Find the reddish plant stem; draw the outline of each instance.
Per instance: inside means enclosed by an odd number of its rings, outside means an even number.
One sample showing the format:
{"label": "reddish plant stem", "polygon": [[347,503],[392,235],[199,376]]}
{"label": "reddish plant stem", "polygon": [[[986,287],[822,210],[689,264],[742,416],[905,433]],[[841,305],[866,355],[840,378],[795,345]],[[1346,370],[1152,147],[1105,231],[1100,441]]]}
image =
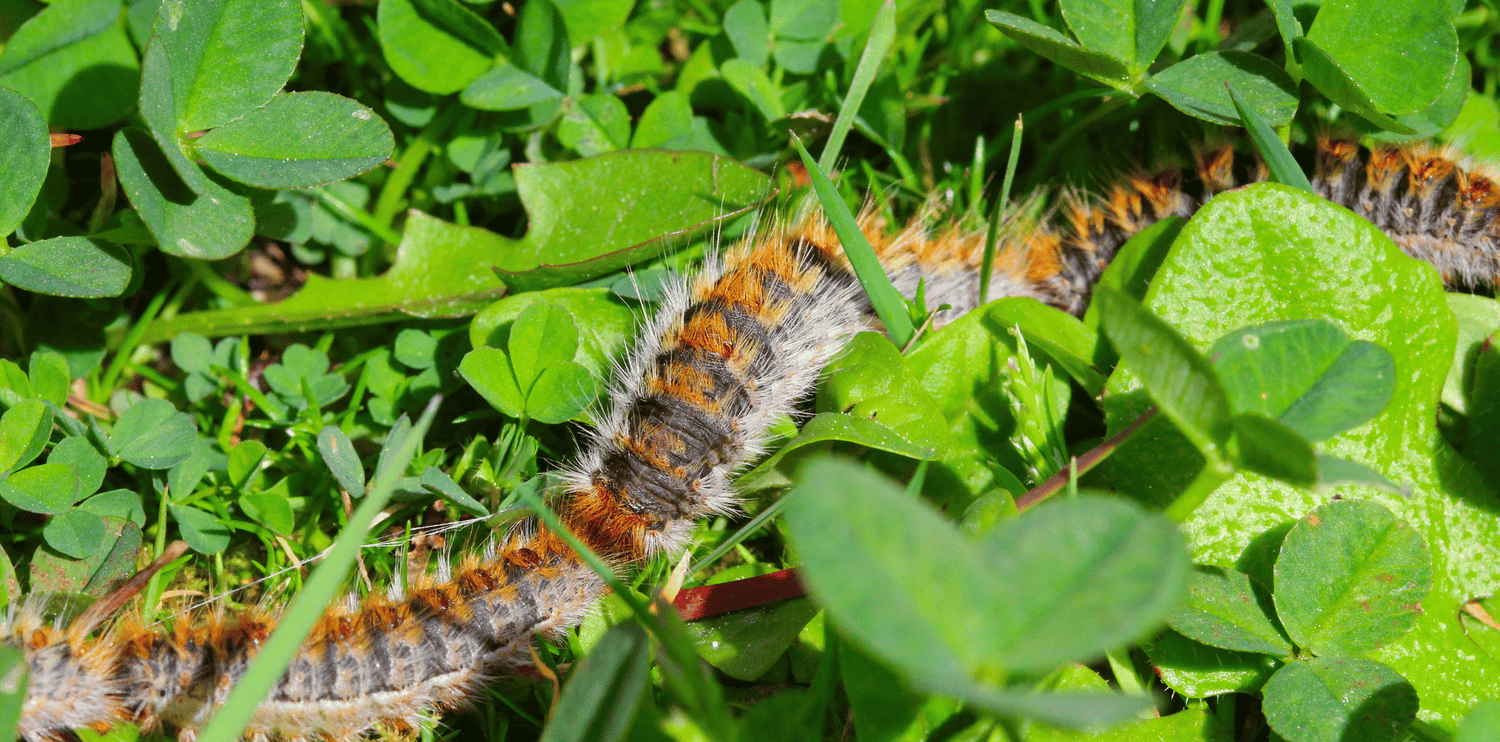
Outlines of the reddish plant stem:
{"label": "reddish plant stem", "polygon": [[1072,477],[1075,469],[1080,476],[1096,466],[1111,454],[1127,438],[1157,414],[1158,408],[1153,406],[1118,433],[1078,458],[1074,466],[1061,470],[1044,482],[1016,499],[1015,504],[1018,511],[1023,511],[1052,495],[1066,486]]}
{"label": "reddish plant stem", "polygon": [[[805,595],[807,591],[795,569],[787,569],[765,575],[719,584],[685,589],[679,592],[673,603],[685,621],[694,621]],[[1076,469],[1078,476],[1092,469],[1116,450],[1122,442],[1158,413],[1158,408],[1153,406],[1118,433],[1075,460],[1075,466],[1061,471],[1015,500],[1017,510],[1026,510],[1066,487]]]}

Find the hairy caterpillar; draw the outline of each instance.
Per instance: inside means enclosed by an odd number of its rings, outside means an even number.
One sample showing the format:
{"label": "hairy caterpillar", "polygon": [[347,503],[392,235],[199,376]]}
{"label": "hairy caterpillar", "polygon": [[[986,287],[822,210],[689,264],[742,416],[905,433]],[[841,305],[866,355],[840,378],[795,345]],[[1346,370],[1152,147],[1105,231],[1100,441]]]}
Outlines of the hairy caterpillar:
{"label": "hairy caterpillar", "polygon": [[[701,273],[673,287],[614,382],[611,407],[572,468],[557,511],[571,531],[620,568],[681,548],[694,520],[732,507],[731,475],[758,455],[770,420],[793,409],[851,334],[864,327],[867,306],[828,227],[813,220],[792,230],[765,230],[710,260]],[[554,533],[532,525],[487,551],[404,586],[328,610],[246,732],[251,739],[354,739],[372,730],[407,734],[425,714],[465,704],[485,681],[527,664],[533,634],[556,638],[581,620],[603,593],[604,585]],[[189,741],[223,701],[275,623],[274,614],[252,611],[181,622],[166,632],[125,622],[96,637],[89,626],[62,629],[24,611],[9,631],[27,654],[32,680],[19,731],[29,740],[57,739],[78,727],[103,729],[121,721],[172,728]],[[1368,149],[1333,141],[1320,144],[1315,188],[1326,197],[1367,217],[1412,255],[1432,262],[1452,287],[1488,287],[1500,280],[1495,221],[1499,199],[1494,181],[1427,147]],[[1236,184],[1230,149],[1200,157],[1201,198],[1186,194],[1174,173],[1129,178],[1095,201],[1071,194],[1055,219],[1008,236],[996,270],[993,296],[1033,296],[1076,315],[1086,308],[1093,283],[1126,239],[1166,215],[1191,215],[1201,200]],[[891,238],[872,212],[863,225],[898,289],[911,296],[922,282],[930,304],[965,310],[977,304],[982,234],[959,226],[933,233],[920,221]]]}

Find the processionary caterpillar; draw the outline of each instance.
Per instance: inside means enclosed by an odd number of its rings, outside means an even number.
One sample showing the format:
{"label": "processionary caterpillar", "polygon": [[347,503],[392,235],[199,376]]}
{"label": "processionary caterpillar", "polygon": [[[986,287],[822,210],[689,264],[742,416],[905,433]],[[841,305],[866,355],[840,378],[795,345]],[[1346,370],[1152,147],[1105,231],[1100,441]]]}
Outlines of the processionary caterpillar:
{"label": "processionary caterpillar", "polygon": [[[763,231],[709,259],[702,270],[672,288],[612,384],[609,409],[572,467],[556,509],[567,527],[620,570],[682,547],[696,519],[733,509],[732,475],[760,454],[770,421],[793,410],[850,336],[867,325],[868,306],[831,230],[815,219],[793,229]],[[532,635],[557,639],[581,620],[603,595],[604,584],[556,534],[532,524],[486,550],[413,582],[327,611],[245,732],[253,740],[355,739],[372,731],[408,734],[426,714],[465,705],[484,682],[530,663]],[[61,628],[24,609],[9,631],[28,659],[32,679],[19,730],[27,740],[59,740],[78,727],[103,730],[122,722],[174,729],[188,741],[220,707],[277,620],[264,610],[212,616],[158,631],[126,620],[95,636],[90,625]],[[1339,140],[1319,145],[1315,190],[1377,224],[1410,255],[1435,265],[1451,288],[1489,288],[1500,284],[1500,189],[1495,178],[1457,164],[1449,154],[1424,146],[1370,150]],[[1184,192],[1175,173],[1127,178],[1096,200],[1068,195],[1058,218],[1007,238],[993,278],[992,296],[1030,296],[1080,315],[1101,272],[1127,238],[1168,215],[1190,216],[1204,199],[1235,185],[1232,149],[1199,157],[1200,199]],[[966,311],[977,304],[983,234],[957,226],[934,233],[919,221],[891,238],[878,218],[867,212],[861,223],[897,288],[910,297],[923,281],[928,304]]]}

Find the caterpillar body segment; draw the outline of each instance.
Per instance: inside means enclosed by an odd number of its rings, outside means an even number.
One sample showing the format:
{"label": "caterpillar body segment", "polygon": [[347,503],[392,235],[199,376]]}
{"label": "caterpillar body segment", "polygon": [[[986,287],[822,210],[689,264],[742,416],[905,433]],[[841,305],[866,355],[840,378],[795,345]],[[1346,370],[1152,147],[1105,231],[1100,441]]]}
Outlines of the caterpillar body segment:
{"label": "caterpillar body segment", "polygon": [[[682,549],[697,519],[734,509],[731,476],[761,454],[768,428],[811,391],[822,368],[842,350],[850,336],[872,324],[870,308],[831,228],[816,216],[788,229],[764,229],[707,260],[700,272],[673,285],[614,376],[599,426],[590,431],[554,505],[565,526],[618,570]],[[529,665],[534,635],[557,639],[580,622],[605,594],[605,585],[555,532],[529,521],[496,546],[385,594],[337,605],[325,614],[253,717],[245,736],[255,740],[355,740],[372,733],[406,736],[433,713],[469,704],[486,682]],[[32,679],[18,732],[31,742],[65,739],[74,728],[106,729],[123,721],[170,730],[189,741],[220,708],[276,625],[274,609],[183,618],[164,630],[126,619],[97,636],[46,625],[34,611],[22,610],[6,635],[26,653]],[[1368,148],[1326,140],[1319,145],[1314,187],[1321,195],[1368,218],[1413,256],[1434,264],[1450,287],[1493,287],[1500,281],[1498,180],[1433,148]],[[1127,239],[1164,217],[1192,215],[1204,198],[1265,174],[1259,165],[1237,178],[1233,151],[1227,147],[1198,153],[1198,195],[1186,192],[1176,171],[1125,178],[1095,199],[1068,191],[1056,213],[1035,223],[1010,219],[1001,234],[989,297],[1030,296],[1077,315],[1087,307],[1094,283]],[[949,305],[944,321],[977,306],[985,229],[971,224],[939,226],[931,208],[893,235],[875,209],[865,209],[859,224],[898,291],[912,298],[921,284],[929,310]]]}
{"label": "caterpillar body segment", "polygon": [[1450,289],[1485,289],[1500,285],[1500,184],[1500,175],[1486,168],[1474,168],[1453,153],[1432,146],[1365,148],[1351,142],[1325,141],[1320,143],[1314,187],[1318,194],[1359,214],[1387,233],[1411,257],[1432,263]]}
{"label": "caterpillar body segment", "polygon": [[118,680],[115,673],[115,653],[111,642],[93,640],[44,623],[36,607],[28,604],[14,621],[11,630],[12,639],[26,654],[29,672],[28,688],[17,730],[18,734],[30,740],[58,740],[71,729],[88,728],[101,733],[124,719],[119,698],[126,689]]}
{"label": "caterpillar body segment", "polygon": [[[260,704],[245,733],[248,739],[355,739],[373,729],[402,735],[414,730],[425,714],[463,706],[487,680],[528,664],[533,634],[559,639],[567,628],[577,625],[604,593],[603,582],[554,534],[538,531],[517,537],[484,558],[468,558],[455,569],[424,578],[397,596],[373,596],[354,606],[338,606],[325,613],[267,698]],[[171,632],[156,632],[137,626],[121,627],[113,676],[124,715],[149,729],[163,726],[177,730],[181,739],[190,740],[223,704],[274,627],[274,618],[252,610],[235,616],[217,615],[201,622],[180,622]]]}
{"label": "caterpillar body segment", "polygon": [[680,549],[697,519],[733,507],[729,476],[758,455],[769,425],[810,391],[822,368],[863,325],[864,298],[834,241],[818,230],[762,233],[708,261],[702,273],[672,289],[618,376],[610,393],[611,407],[579,462],[568,473],[570,495],[560,511],[570,526],[603,554],[629,562]]}

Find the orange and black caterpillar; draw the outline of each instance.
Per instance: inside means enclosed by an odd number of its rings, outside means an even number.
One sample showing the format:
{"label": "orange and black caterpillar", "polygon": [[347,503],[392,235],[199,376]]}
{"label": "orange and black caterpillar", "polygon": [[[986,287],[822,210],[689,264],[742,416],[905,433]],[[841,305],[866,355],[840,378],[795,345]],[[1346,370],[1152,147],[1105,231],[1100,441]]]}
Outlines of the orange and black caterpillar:
{"label": "orange and black caterpillar", "polygon": [[[758,455],[771,419],[792,411],[849,337],[867,324],[867,305],[829,228],[815,220],[793,229],[762,231],[709,260],[703,271],[672,289],[613,382],[610,407],[572,468],[556,509],[569,529],[620,569],[681,547],[695,519],[732,508],[731,476]],[[603,594],[604,584],[556,534],[532,523],[489,550],[403,587],[329,610],[246,729],[251,740],[356,739],[374,730],[403,735],[434,711],[463,706],[487,680],[529,663],[533,634],[556,638],[579,622]],[[169,727],[189,741],[219,707],[275,623],[275,615],[258,611],[182,622],[163,632],[124,621],[99,637],[87,626],[61,629],[24,610],[10,631],[27,656],[32,677],[19,731],[29,740],[59,739],[75,728],[103,729],[120,722]],[[1366,149],[1341,141],[1321,143],[1314,185],[1325,196],[1368,217],[1411,254],[1435,264],[1452,287],[1494,287],[1498,278],[1495,180],[1427,147]],[[1185,194],[1174,173],[1128,178],[1095,201],[1070,195],[1055,220],[1007,235],[992,287],[993,296],[1032,296],[1076,314],[1086,308],[1092,284],[1127,238],[1167,215],[1191,215],[1202,200],[1234,185],[1232,153],[1226,149],[1199,158],[1200,198]],[[982,233],[958,227],[934,232],[918,222],[891,238],[875,215],[866,214],[864,228],[898,288],[909,295],[923,282],[929,303],[965,310],[977,304]]]}

